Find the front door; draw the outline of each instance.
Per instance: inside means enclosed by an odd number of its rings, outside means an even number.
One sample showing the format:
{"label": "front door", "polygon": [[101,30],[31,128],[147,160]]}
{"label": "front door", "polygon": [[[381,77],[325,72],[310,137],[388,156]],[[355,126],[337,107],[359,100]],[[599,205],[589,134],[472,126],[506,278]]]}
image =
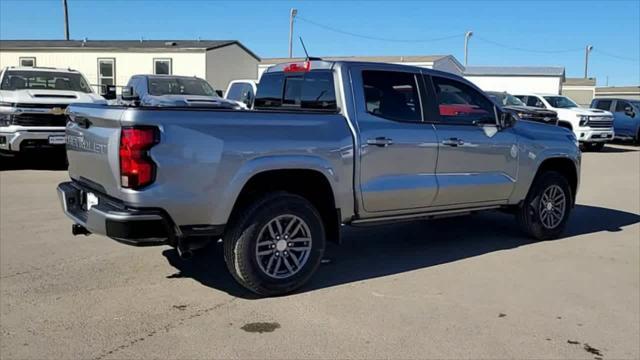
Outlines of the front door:
{"label": "front door", "polygon": [[635,131],[635,121],[632,117],[625,113],[625,107],[631,107],[631,104],[629,102],[622,100],[615,100],[615,107],[613,112],[614,118],[614,130],[616,136],[622,136],[626,137],[631,136],[635,136],[634,129]]}
{"label": "front door", "polygon": [[365,70],[359,67],[352,68],[351,74],[357,106],[356,113],[359,132],[359,170],[357,174],[360,193],[359,210],[362,217],[380,216],[392,213],[413,211],[430,206],[435,198],[437,191],[435,172],[437,156],[437,141],[433,124],[423,121],[424,113],[421,102],[424,97],[422,81],[418,72],[398,71],[396,67],[390,66],[388,71],[379,71]]}
{"label": "front door", "polygon": [[[439,122],[435,124],[439,152],[436,172],[439,185],[439,191],[433,206],[492,203],[507,200],[513,189],[517,174],[518,152],[516,137],[510,129],[500,130],[497,126],[495,105],[479,91],[467,84],[452,78],[432,76],[433,84],[438,102]],[[429,85],[429,77],[424,79]]]}

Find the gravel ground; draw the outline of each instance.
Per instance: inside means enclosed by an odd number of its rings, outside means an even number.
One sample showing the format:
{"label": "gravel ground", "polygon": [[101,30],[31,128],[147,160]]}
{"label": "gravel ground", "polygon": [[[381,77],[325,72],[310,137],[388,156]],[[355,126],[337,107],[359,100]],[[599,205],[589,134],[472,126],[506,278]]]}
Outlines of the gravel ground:
{"label": "gravel ground", "polygon": [[521,236],[511,216],[495,213],[371,228],[345,229],[343,246],[329,246],[327,259],[311,282],[295,295],[258,300],[234,283],[224,266],[220,246],[213,246],[192,261],[182,261],[171,248],[132,248],[99,236],[73,237],[70,232],[71,223],[61,212],[54,186],[68,177],[52,159],[36,159],[25,163],[5,164],[0,176],[0,358],[62,359],[185,358],[476,358],[597,359],[640,358],[640,150],[637,146],[607,146],[602,153],[584,153],[581,186],[566,236],[559,240],[533,243]]}

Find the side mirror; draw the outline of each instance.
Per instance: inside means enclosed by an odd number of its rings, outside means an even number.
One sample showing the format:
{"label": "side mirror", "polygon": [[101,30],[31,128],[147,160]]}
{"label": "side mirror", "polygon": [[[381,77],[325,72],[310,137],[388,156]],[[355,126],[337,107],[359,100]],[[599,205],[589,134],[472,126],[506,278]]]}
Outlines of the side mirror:
{"label": "side mirror", "polygon": [[138,95],[135,92],[133,88],[129,86],[126,86],[122,88],[121,99],[125,101],[139,101],[140,99]]}
{"label": "side mirror", "polygon": [[632,107],[630,106],[626,106],[624,109],[625,116],[626,115],[630,117],[633,118],[635,117],[635,114]]}
{"label": "side mirror", "polygon": [[223,91],[221,90],[215,90],[215,91],[218,96],[219,97],[223,97]]}
{"label": "side mirror", "polygon": [[510,112],[506,111],[500,113],[499,118],[499,124],[498,124],[501,129],[504,129],[512,127],[515,124],[516,120],[516,115]]}
{"label": "side mirror", "polygon": [[114,85],[107,85],[103,87],[101,87],[101,96],[107,100],[111,100],[116,99],[116,86]]}

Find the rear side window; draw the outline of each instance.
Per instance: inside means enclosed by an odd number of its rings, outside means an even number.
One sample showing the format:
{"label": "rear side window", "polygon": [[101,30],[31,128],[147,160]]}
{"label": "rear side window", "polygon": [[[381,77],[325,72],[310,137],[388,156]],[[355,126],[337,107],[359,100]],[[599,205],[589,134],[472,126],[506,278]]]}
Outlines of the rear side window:
{"label": "rear side window", "polygon": [[333,77],[333,73],[329,71],[310,71],[312,72],[287,74],[281,72],[269,73],[264,74],[261,79],[256,96],[254,106],[255,109],[270,109],[291,110],[300,109],[316,111],[328,111],[333,112],[337,111],[337,105]]}
{"label": "rear side window", "polygon": [[411,73],[388,71],[363,71],[362,74],[366,107],[368,113],[377,116],[392,120],[401,121],[420,122],[422,118],[418,91],[418,87],[415,75]]}
{"label": "rear side window", "polygon": [[439,111],[441,120],[445,123],[473,124],[481,122],[486,122],[495,123],[494,106],[492,102],[475,89],[461,82],[445,78],[435,77],[434,75],[433,80],[437,98]]}
{"label": "rear side window", "polygon": [[526,105],[528,106],[540,108],[545,108],[545,106],[543,102],[541,100],[534,96],[528,96],[527,98]]}
{"label": "rear side window", "polygon": [[226,97],[228,99],[245,103],[245,104],[250,105],[252,102],[254,97],[254,93],[252,85],[248,83],[235,83],[231,85],[231,86]]}
{"label": "rear side window", "polygon": [[610,100],[601,100],[597,101],[595,108],[596,107],[597,109],[606,110],[608,111],[610,109],[612,101]]}

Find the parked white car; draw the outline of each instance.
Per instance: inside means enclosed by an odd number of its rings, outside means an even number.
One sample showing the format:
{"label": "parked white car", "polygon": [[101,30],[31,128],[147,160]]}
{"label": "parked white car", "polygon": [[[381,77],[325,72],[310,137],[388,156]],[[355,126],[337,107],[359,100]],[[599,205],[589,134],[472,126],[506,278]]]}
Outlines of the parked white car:
{"label": "parked white car", "polygon": [[521,100],[528,106],[550,109],[556,111],[558,115],[558,125],[572,130],[584,150],[589,150],[598,151],[602,149],[606,142],[610,142],[614,137],[613,120],[613,116],[611,112],[598,109],[588,108],[582,108],[572,100],[566,96],[550,94],[519,94],[515,96]]}
{"label": "parked white car", "polygon": [[67,118],[65,114],[66,107],[72,103],[95,103],[106,104],[106,100],[94,92],[82,74],[76,70],[35,67],[6,67],[0,73],[0,155],[14,155],[20,152],[58,148],[63,150],[65,142],[65,129]]}
{"label": "parked white car", "polygon": [[235,102],[243,108],[248,109],[252,108],[254,98],[257,91],[258,80],[252,80],[245,79],[241,80],[235,80],[230,82],[227,89],[225,93],[225,99]]}

